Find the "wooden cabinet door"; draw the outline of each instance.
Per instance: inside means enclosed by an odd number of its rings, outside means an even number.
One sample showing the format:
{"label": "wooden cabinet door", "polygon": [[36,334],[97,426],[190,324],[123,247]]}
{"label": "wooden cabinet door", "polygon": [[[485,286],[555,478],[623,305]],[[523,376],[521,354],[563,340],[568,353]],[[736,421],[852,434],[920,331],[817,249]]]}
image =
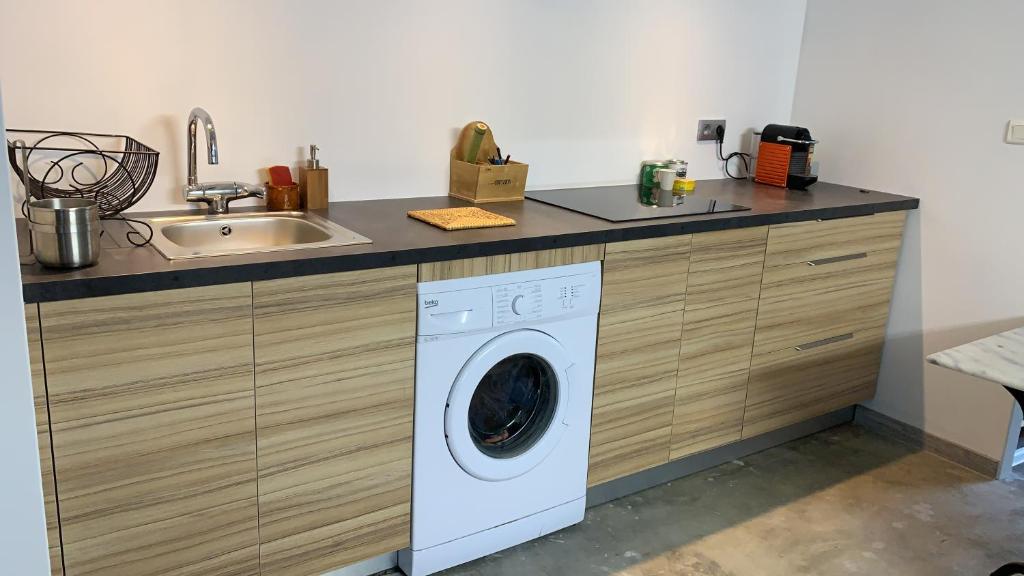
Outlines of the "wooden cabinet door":
{"label": "wooden cabinet door", "polygon": [[68,575],[149,575],[258,575],[257,500],[251,294],[250,284],[244,283],[41,304],[41,321],[65,568]]}
{"label": "wooden cabinet door", "polygon": [[45,375],[43,361],[38,304],[25,305],[25,314],[36,422],[42,484],[51,570],[51,574],[55,576],[63,574],[59,527],[56,503],[56,492],[51,444]]}
{"label": "wooden cabinet door", "polygon": [[595,376],[595,386],[588,483],[595,485],[667,462],[669,458],[676,380],[690,253],[690,235],[615,243],[606,245]]}
{"label": "wooden cabinet door", "polygon": [[692,239],[676,390],[670,457],[674,459],[739,440],[741,436],[744,410],[768,227],[751,228],[695,234]]}
{"label": "wooden cabinet door", "polygon": [[870,399],[874,394],[886,327],[880,326],[873,329],[855,332],[835,338],[755,356],[752,362],[742,436],[746,438],[799,422]]}
{"label": "wooden cabinet door", "polygon": [[905,216],[901,211],[869,216],[825,221],[801,222],[770,227],[764,275],[761,290],[743,430],[744,438],[793,424],[873,397],[874,393]]}
{"label": "wooden cabinet door", "polygon": [[261,566],[263,576],[318,574],[408,546],[410,537],[413,394],[416,318],[416,266],[407,266],[258,282],[253,285],[254,301]]}

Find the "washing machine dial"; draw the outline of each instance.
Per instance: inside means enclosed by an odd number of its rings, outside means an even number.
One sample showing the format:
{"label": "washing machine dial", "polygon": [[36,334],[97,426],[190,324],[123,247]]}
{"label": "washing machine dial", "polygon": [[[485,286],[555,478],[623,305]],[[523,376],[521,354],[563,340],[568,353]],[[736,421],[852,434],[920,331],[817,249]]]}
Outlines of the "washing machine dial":
{"label": "washing machine dial", "polygon": [[541,319],[543,316],[544,304],[543,300],[544,296],[543,288],[540,283],[519,283],[515,284],[498,286],[494,287],[494,325],[502,325]]}
{"label": "washing machine dial", "polygon": [[518,316],[522,316],[522,313],[519,308],[520,308],[520,304],[524,297],[521,293],[512,298],[511,305],[511,309],[514,314]]}

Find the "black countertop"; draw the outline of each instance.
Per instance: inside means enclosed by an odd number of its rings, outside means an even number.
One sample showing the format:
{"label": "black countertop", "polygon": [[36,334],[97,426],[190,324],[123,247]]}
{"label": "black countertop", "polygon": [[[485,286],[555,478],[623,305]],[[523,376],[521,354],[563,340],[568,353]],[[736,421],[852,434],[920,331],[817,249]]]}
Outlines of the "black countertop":
{"label": "black countertop", "polygon": [[[485,204],[484,208],[516,219],[517,226],[447,232],[407,217],[408,210],[472,205],[447,196],[330,203],[320,214],[373,240],[373,244],[169,261],[151,247],[131,247],[124,239],[124,224],[107,221],[101,257],[97,266],[70,271],[50,270],[35,264],[21,266],[24,300],[29,303],[308,275],[536,250],[810,220],[867,215],[874,213],[918,208],[919,200],[909,197],[820,182],[805,191],[792,191],[735,180],[699,181],[696,194],[751,207],[744,211],[615,223],[534,201]],[[589,188],[588,192],[597,195],[636,194],[634,185]],[[19,242],[26,253],[27,233],[22,222],[19,228]]]}

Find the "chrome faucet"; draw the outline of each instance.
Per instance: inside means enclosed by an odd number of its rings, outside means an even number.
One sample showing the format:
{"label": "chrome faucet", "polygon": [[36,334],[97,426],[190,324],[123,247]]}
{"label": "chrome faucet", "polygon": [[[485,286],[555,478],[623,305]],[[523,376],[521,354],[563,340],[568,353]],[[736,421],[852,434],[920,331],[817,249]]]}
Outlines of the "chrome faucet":
{"label": "chrome faucet", "polygon": [[187,125],[187,147],[188,163],[187,182],[183,189],[184,197],[187,202],[203,202],[208,204],[208,214],[228,214],[228,203],[234,200],[252,197],[265,198],[265,187],[257,184],[249,184],[232,181],[224,181],[199,183],[197,173],[197,124],[202,122],[206,137],[208,164],[215,165],[219,163],[219,152],[214,124],[211,115],[201,107],[196,107],[189,114]]}

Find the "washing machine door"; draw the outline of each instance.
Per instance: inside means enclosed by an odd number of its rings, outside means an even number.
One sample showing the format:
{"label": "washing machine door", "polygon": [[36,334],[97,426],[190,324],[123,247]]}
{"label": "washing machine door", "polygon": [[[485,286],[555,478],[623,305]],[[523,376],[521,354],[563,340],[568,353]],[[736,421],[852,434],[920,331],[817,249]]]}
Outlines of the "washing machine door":
{"label": "washing machine door", "polygon": [[506,333],[489,341],[472,355],[457,376],[449,396],[445,416],[445,435],[451,454],[462,469],[476,478],[489,481],[507,480],[524,474],[542,462],[557,445],[569,425],[568,408],[572,384],[572,364],[565,349],[553,338],[540,330],[524,329]]}

